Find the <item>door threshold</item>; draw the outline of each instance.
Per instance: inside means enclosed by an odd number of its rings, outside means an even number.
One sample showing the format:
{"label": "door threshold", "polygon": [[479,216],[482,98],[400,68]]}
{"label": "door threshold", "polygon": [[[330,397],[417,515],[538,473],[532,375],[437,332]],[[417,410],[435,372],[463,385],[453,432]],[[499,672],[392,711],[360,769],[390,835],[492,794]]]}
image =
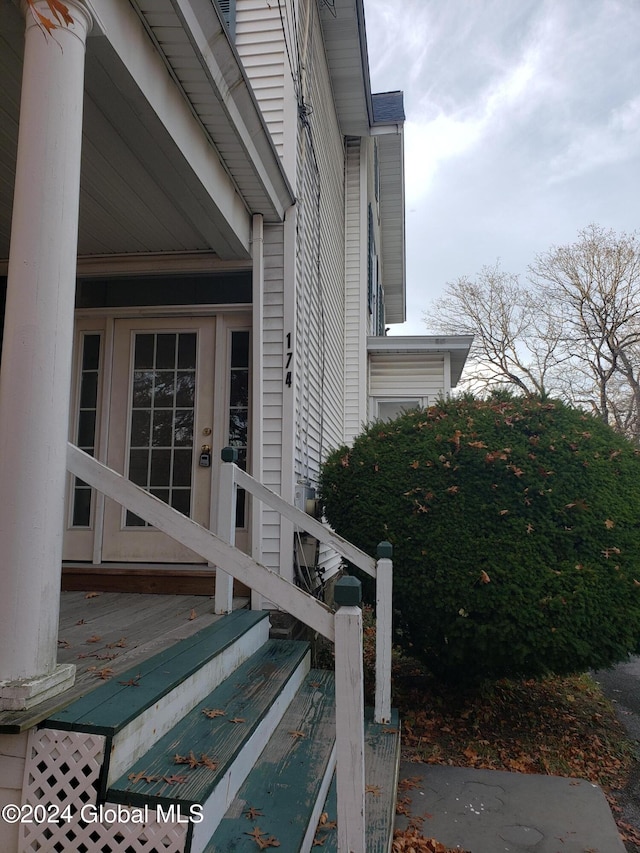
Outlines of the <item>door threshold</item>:
{"label": "door threshold", "polygon": [[[76,562],[63,562],[61,591],[85,591],[183,595],[200,595],[213,596],[215,592],[215,568],[204,564],[113,563],[95,564]],[[249,594],[248,587],[234,580],[234,596],[244,597]]]}

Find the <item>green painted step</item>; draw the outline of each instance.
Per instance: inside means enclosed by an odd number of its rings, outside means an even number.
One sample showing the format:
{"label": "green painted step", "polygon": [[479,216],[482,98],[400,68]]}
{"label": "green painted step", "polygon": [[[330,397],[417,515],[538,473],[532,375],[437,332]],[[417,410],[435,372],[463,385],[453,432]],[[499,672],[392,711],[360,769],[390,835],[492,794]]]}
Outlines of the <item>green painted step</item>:
{"label": "green painted step", "polygon": [[[365,785],[371,787],[365,798],[366,840],[366,853],[389,853],[392,841],[395,816],[400,755],[400,729],[398,712],[393,709],[390,724],[377,724],[373,722],[373,709],[366,709],[365,726]],[[326,820],[318,825],[316,840],[323,853],[337,853],[336,812],[337,797],[336,790],[336,781],[334,776],[323,810]]]}
{"label": "green painted step", "polygon": [[[214,834],[204,849],[204,853],[255,853],[259,846],[250,833],[258,833],[263,840],[273,837],[279,841],[281,850],[287,853],[300,850],[303,844],[310,848],[335,763],[335,696],[333,671],[311,670],[305,681]],[[254,818],[249,809],[257,810]]]}
{"label": "green painted step", "polygon": [[133,667],[87,694],[47,719],[43,725],[50,728],[91,732],[111,736],[115,734],[168,693],[179,687],[182,682],[231,645],[255,625],[268,617],[268,612],[262,611],[237,610],[227,615],[206,628]]}
{"label": "green painted step", "polygon": [[[186,813],[193,804],[204,804],[233,763],[243,746],[258,728],[289,681],[298,678],[292,689],[297,689],[307,671],[306,667],[299,671],[309,653],[309,643],[298,641],[270,640],[192,710],[107,789],[106,802],[128,804],[134,806],[180,804]],[[199,763],[194,767],[174,761],[176,755],[186,757],[191,756]],[[184,777],[184,781],[176,783],[166,782],[173,777]],[[277,720],[281,718],[289,699],[285,699]],[[222,711],[223,715],[216,716],[206,712]],[[265,743],[278,721],[264,738]],[[246,772],[255,758],[253,753]]]}

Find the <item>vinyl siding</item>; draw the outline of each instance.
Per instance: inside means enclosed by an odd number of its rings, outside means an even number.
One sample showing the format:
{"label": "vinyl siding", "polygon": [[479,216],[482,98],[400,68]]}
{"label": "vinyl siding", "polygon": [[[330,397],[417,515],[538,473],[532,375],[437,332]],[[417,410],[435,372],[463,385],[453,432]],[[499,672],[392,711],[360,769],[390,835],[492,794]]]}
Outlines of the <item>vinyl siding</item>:
{"label": "vinyl siding", "polygon": [[371,397],[382,397],[405,398],[428,397],[430,403],[445,394],[445,373],[444,356],[440,354],[427,355],[421,354],[395,354],[383,355],[377,354],[370,357],[369,376],[369,393]]}
{"label": "vinyl siding", "polygon": [[277,2],[268,3],[264,0],[236,0],[236,47],[277,150],[282,158],[284,141],[284,94],[285,46],[283,29]]}
{"label": "vinyl siding", "polygon": [[[296,340],[296,477],[316,487],[321,462],[330,449],[341,443],[344,436],[344,142],[338,126],[315,2],[305,2],[304,13],[312,18],[301,20],[301,30],[308,35],[302,53],[305,72],[304,101],[309,110],[298,131],[298,184],[297,225],[298,241],[296,301],[297,305]],[[329,574],[340,564],[337,556],[323,548],[320,554],[320,564]]]}
{"label": "vinyl siding", "polygon": [[[264,273],[263,406],[262,424],[263,460],[263,480],[265,485],[280,494],[282,483],[283,408],[284,300],[284,255],[283,226],[264,226]],[[262,538],[262,563],[276,571],[280,564],[280,519],[279,514],[265,507],[263,513]]]}
{"label": "vinyl siding", "polygon": [[346,157],[345,180],[346,191],[345,210],[345,372],[344,439],[348,444],[360,433],[367,418],[366,401],[366,383],[367,287],[366,271],[367,267],[367,231],[366,174],[362,174],[366,166],[365,141],[358,138],[348,138],[346,142]]}
{"label": "vinyl siding", "polygon": [[312,16],[309,27],[304,20],[302,28],[310,34],[303,54],[306,86],[304,97],[310,111],[299,132],[297,229],[298,237],[297,281],[297,335],[296,372],[298,409],[296,414],[297,456],[296,476],[315,484],[321,461],[328,451],[343,440],[344,430],[344,146],[334,110],[332,94],[320,33],[315,2],[309,2],[305,8]]}

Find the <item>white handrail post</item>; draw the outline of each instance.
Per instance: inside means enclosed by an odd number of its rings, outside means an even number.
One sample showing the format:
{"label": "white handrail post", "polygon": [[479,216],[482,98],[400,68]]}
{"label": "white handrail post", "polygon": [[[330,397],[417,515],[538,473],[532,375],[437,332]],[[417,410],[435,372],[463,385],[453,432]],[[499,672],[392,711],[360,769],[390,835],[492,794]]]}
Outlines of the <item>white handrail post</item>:
{"label": "white handrail post", "polygon": [[392,559],[393,547],[390,542],[382,541],[377,548],[376,603],[376,651],[375,674],[375,696],[374,719],[376,723],[389,723],[391,716],[391,671],[392,649],[392,604],[393,566]]}
{"label": "white handrail post", "polygon": [[345,576],[338,581],[335,588],[335,601],[338,608],[335,615],[335,684],[336,706],[336,747],[337,821],[338,853],[366,853],[365,828],[364,714],[364,706],[362,638],[361,582],[355,577]]}
{"label": "white handrail post", "polygon": [[[237,489],[235,478],[236,463],[238,457],[237,448],[225,447],[221,452],[222,462],[219,469],[217,517],[217,535],[223,540],[231,545],[235,544]],[[233,577],[216,565],[215,592],[215,613],[220,614],[230,613],[233,608]]]}

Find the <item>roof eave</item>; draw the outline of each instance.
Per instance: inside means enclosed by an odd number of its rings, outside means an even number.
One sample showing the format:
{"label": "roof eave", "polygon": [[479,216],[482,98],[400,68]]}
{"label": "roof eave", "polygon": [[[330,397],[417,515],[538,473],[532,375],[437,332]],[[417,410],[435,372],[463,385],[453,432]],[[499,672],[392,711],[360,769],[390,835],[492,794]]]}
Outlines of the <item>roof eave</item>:
{"label": "roof eave", "polygon": [[403,323],[406,319],[406,260],[405,206],[404,153],[403,127],[400,123],[390,126],[385,126],[386,133],[377,136],[380,176],[380,208],[384,294],[385,298],[385,323]]}
{"label": "roof eave", "polygon": [[[130,0],[155,42],[172,76],[180,86],[192,109],[219,152],[251,213],[262,213],[268,221],[283,221],[286,209],[294,202],[295,197],[237,52],[231,41],[217,5],[211,0],[170,0],[171,12],[167,11],[164,0],[148,0],[142,9],[136,0]],[[156,6],[166,14],[174,14],[188,36],[192,51],[202,72],[202,78],[210,87],[221,109],[216,114],[224,116],[224,127],[214,127],[187,94],[187,85],[182,82],[182,63],[176,63],[163,51],[161,35],[153,22]],[[231,148],[224,141],[229,138],[229,130],[234,140]],[[154,20],[163,20],[162,16],[156,16]]]}
{"label": "roof eave", "polygon": [[372,336],[367,338],[367,351],[369,356],[399,354],[419,354],[428,355],[449,353],[450,358],[451,384],[454,388],[459,380],[471,347],[473,335],[447,336],[430,335],[426,336],[397,336]]}

